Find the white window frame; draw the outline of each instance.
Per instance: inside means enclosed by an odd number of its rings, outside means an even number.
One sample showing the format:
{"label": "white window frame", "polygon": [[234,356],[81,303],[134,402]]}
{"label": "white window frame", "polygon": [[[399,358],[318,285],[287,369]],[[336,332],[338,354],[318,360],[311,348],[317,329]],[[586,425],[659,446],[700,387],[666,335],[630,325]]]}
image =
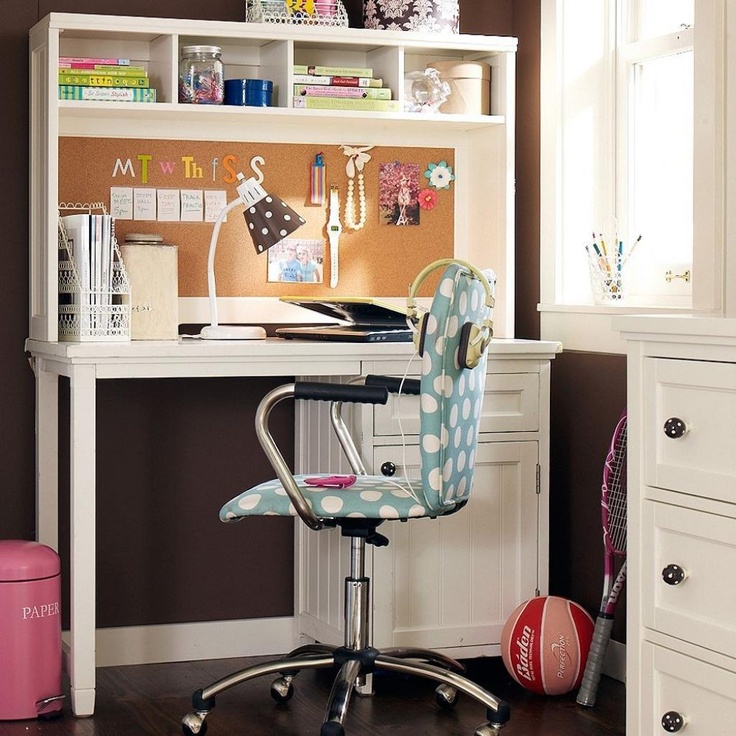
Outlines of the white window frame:
{"label": "white window frame", "polygon": [[[731,0],[695,0],[694,57],[695,90],[693,240],[693,270],[697,275],[693,284],[692,311],[701,314],[735,316],[736,310],[736,181],[736,81],[726,76],[727,60],[732,66],[736,60],[736,8]],[[562,20],[566,4],[577,0],[541,0],[541,209],[540,213],[541,279],[541,338],[560,340],[567,349],[623,353],[627,346],[610,327],[610,318],[613,314],[674,311],[672,307],[595,306],[588,304],[574,305],[562,303],[559,286],[563,274],[560,243],[562,190],[560,185],[562,166],[561,136],[562,132],[561,98],[562,82],[561,66],[562,42],[574,43],[574,39],[565,38]],[[611,9],[606,16],[612,39],[616,20]],[[616,183],[611,176],[611,197],[615,197]],[[615,70],[610,70],[609,78],[614,85]],[[614,8],[610,0],[602,0],[607,8]],[[729,28],[732,41],[727,47]],[[732,242],[726,247],[729,232]]]}

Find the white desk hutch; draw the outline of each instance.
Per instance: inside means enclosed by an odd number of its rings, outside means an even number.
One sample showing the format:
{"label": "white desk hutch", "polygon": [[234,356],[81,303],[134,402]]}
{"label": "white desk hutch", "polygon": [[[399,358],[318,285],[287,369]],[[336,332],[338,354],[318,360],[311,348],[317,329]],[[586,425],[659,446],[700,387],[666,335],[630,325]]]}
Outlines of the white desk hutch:
{"label": "white desk hutch", "polygon": [[[501,286],[495,316],[497,336],[490,349],[490,377],[479,451],[478,489],[468,510],[409,536],[404,528],[389,529],[392,545],[373,562],[377,598],[389,604],[373,612],[375,645],[433,646],[460,657],[499,653],[500,628],[518,602],[547,590],[549,398],[549,367],[558,343],[513,340],[513,168],[515,39],[472,36],[431,36],[362,30],[52,13],[31,30],[31,176],[30,351],[37,384],[37,504],[39,541],[58,548],[58,376],[70,380],[71,630],[65,635],[66,665],[71,679],[73,712],[82,716],[94,712],[96,663],[189,659],[287,651],[300,636],[331,640],[339,638],[338,570],[331,590],[320,571],[344,561],[336,534],[308,532],[298,525],[295,613],[289,625],[266,630],[245,620],[224,629],[210,623],[95,632],[95,382],[112,378],[248,376],[323,376],[337,381],[371,372],[403,374],[412,351],[410,344],[311,343],[273,339],[244,343],[185,340],[161,342],[59,342],[57,304],[58,141],[61,136],[241,140],[245,129],[251,141],[332,143],[347,123],[355,140],[398,146],[427,145],[453,147],[462,176],[456,184],[455,255],[498,271]],[[291,109],[290,93],[274,108],[180,105],[177,101],[177,72],[181,46],[200,43],[220,45],[230,60],[272,79],[283,90],[290,90],[293,63],[373,66],[403,100],[403,75],[437,59],[482,59],[492,65],[492,115],[423,115]],[[136,58],[145,64],[159,95],[156,104],[57,100],[57,68],[60,55]],[[353,417],[369,471],[391,459],[400,471],[418,460],[411,398],[378,409],[356,411]],[[335,458],[323,412],[310,409],[297,412],[297,470],[312,473]],[[270,310],[263,322],[285,321],[275,300],[250,299],[252,308]],[[420,567],[432,548],[438,560],[429,576]],[[404,443],[398,427],[397,413],[403,414]],[[231,649],[236,638],[243,642],[240,652]]]}

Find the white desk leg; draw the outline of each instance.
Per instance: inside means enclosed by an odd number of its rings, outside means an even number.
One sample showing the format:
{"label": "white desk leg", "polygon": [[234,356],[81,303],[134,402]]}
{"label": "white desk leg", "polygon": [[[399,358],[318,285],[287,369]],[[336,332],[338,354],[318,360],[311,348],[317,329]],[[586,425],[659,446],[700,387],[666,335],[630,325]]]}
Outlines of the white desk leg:
{"label": "white desk leg", "polygon": [[36,540],[58,551],[58,375],[43,369],[43,361],[39,360],[35,368],[36,382]]}
{"label": "white desk leg", "polygon": [[70,678],[73,713],[78,716],[92,715],[95,703],[95,617],[96,593],[95,589],[96,535],[95,522],[96,504],[95,491],[96,449],[95,441],[96,423],[95,368],[91,366],[73,366],[70,375],[70,575],[70,648],[68,668]]}

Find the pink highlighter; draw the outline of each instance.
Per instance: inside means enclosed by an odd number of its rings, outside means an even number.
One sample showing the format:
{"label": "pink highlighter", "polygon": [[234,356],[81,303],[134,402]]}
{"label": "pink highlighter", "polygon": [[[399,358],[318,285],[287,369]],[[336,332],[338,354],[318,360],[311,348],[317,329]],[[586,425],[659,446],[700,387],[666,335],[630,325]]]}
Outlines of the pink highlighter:
{"label": "pink highlighter", "polygon": [[311,486],[331,488],[346,488],[356,483],[357,475],[350,475],[336,475],[306,478],[304,479],[306,484]]}

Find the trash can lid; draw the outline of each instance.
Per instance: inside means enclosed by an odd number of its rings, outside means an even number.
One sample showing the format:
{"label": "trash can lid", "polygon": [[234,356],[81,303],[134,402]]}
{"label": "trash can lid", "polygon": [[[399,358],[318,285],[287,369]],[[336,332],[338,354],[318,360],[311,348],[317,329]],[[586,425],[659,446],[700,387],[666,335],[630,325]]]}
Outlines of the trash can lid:
{"label": "trash can lid", "polygon": [[52,577],[60,573],[60,561],[56,552],[48,546],[36,542],[23,540],[0,540],[0,582],[9,582],[33,580]]}

